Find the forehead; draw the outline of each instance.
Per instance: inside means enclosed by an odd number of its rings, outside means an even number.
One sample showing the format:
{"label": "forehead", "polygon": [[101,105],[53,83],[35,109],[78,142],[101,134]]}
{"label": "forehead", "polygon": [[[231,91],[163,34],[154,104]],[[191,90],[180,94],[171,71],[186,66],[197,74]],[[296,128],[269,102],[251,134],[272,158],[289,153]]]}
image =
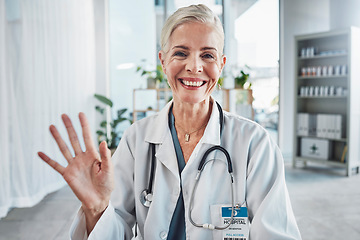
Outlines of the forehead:
{"label": "forehead", "polygon": [[209,24],[196,22],[187,22],[189,23],[184,23],[180,25],[174,30],[169,39],[170,50],[175,46],[185,46],[189,48],[200,48],[209,47],[216,48],[218,51],[221,41],[213,26]]}

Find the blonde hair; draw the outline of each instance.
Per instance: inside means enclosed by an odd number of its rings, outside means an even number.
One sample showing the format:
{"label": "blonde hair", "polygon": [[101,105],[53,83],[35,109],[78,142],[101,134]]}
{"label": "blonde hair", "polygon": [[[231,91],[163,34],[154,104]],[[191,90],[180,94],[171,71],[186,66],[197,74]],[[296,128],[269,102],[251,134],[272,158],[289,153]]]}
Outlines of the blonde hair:
{"label": "blonde hair", "polygon": [[162,29],[160,42],[161,44],[161,48],[166,54],[167,50],[167,45],[170,37],[173,32],[179,25],[190,22],[198,22],[212,25],[215,31],[219,38],[220,43],[219,48],[220,55],[222,55],[224,46],[224,32],[222,24],[218,16],[213,13],[208,7],[202,4],[196,5],[191,5],[187,7],[180,8],[169,17],[166,21]]}

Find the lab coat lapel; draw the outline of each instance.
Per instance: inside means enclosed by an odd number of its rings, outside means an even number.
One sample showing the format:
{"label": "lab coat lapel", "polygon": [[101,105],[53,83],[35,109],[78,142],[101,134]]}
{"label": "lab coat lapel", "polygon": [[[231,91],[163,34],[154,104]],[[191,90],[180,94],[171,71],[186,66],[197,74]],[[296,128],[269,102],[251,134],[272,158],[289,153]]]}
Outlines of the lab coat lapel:
{"label": "lab coat lapel", "polygon": [[170,135],[166,135],[166,140],[165,138],[163,144],[160,145],[156,154],[156,158],[167,168],[176,176],[176,178],[180,180],[179,172],[176,154],[172,138],[170,133]]}
{"label": "lab coat lapel", "polygon": [[145,136],[145,141],[151,143],[158,145],[156,152],[156,158],[167,168],[179,179],[180,179],[175,149],[174,146],[170,130],[168,124],[168,114],[171,104],[172,106],[172,100],[162,109],[154,120],[154,121],[150,123],[154,127],[148,127]]}
{"label": "lab coat lapel", "polygon": [[212,145],[221,145],[220,128],[220,122],[219,117],[220,117],[218,108],[215,100],[212,97],[213,104],[212,108],[212,112],[208,123],[204,133],[202,142],[205,143]]}

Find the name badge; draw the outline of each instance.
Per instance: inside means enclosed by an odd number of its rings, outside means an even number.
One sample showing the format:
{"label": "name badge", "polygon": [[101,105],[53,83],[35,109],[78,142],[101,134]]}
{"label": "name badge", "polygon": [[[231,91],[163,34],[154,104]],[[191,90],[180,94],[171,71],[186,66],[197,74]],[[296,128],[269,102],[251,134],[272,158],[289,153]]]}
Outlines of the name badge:
{"label": "name badge", "polygon": [[[234,210],[233,219],[230,226],[227,229],[223,230],[223,240],[248,240],[249,230],[249,223],[248,216],[247,207],[235,207]],[[224,225],[229,223],[231,220],[231,215],[232,207],[222,207],[221,210],[222,222]]]}

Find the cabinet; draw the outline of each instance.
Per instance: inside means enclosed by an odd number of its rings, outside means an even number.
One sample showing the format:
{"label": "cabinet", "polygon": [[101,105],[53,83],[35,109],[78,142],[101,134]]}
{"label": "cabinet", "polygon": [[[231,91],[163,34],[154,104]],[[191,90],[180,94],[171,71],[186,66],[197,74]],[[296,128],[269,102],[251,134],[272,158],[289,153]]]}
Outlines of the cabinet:
{"label": "cabinet", "polygon": [[[360,159],[360,70],[360,32],[358,28],[351,27],[347,29],[311,34],[295,36],[295,84],[294,93],[295,99],[294,104],[294,127],[293,166],[295,167],[300,163],[306,164],[314,162],[330,166],[344,169],[348,177],[355,173],[359,173]],[[323,157],[318,157],[313,153],[317,151],[329,151],[318,155]],[[316,143],[322,144],[322,149]]]}

